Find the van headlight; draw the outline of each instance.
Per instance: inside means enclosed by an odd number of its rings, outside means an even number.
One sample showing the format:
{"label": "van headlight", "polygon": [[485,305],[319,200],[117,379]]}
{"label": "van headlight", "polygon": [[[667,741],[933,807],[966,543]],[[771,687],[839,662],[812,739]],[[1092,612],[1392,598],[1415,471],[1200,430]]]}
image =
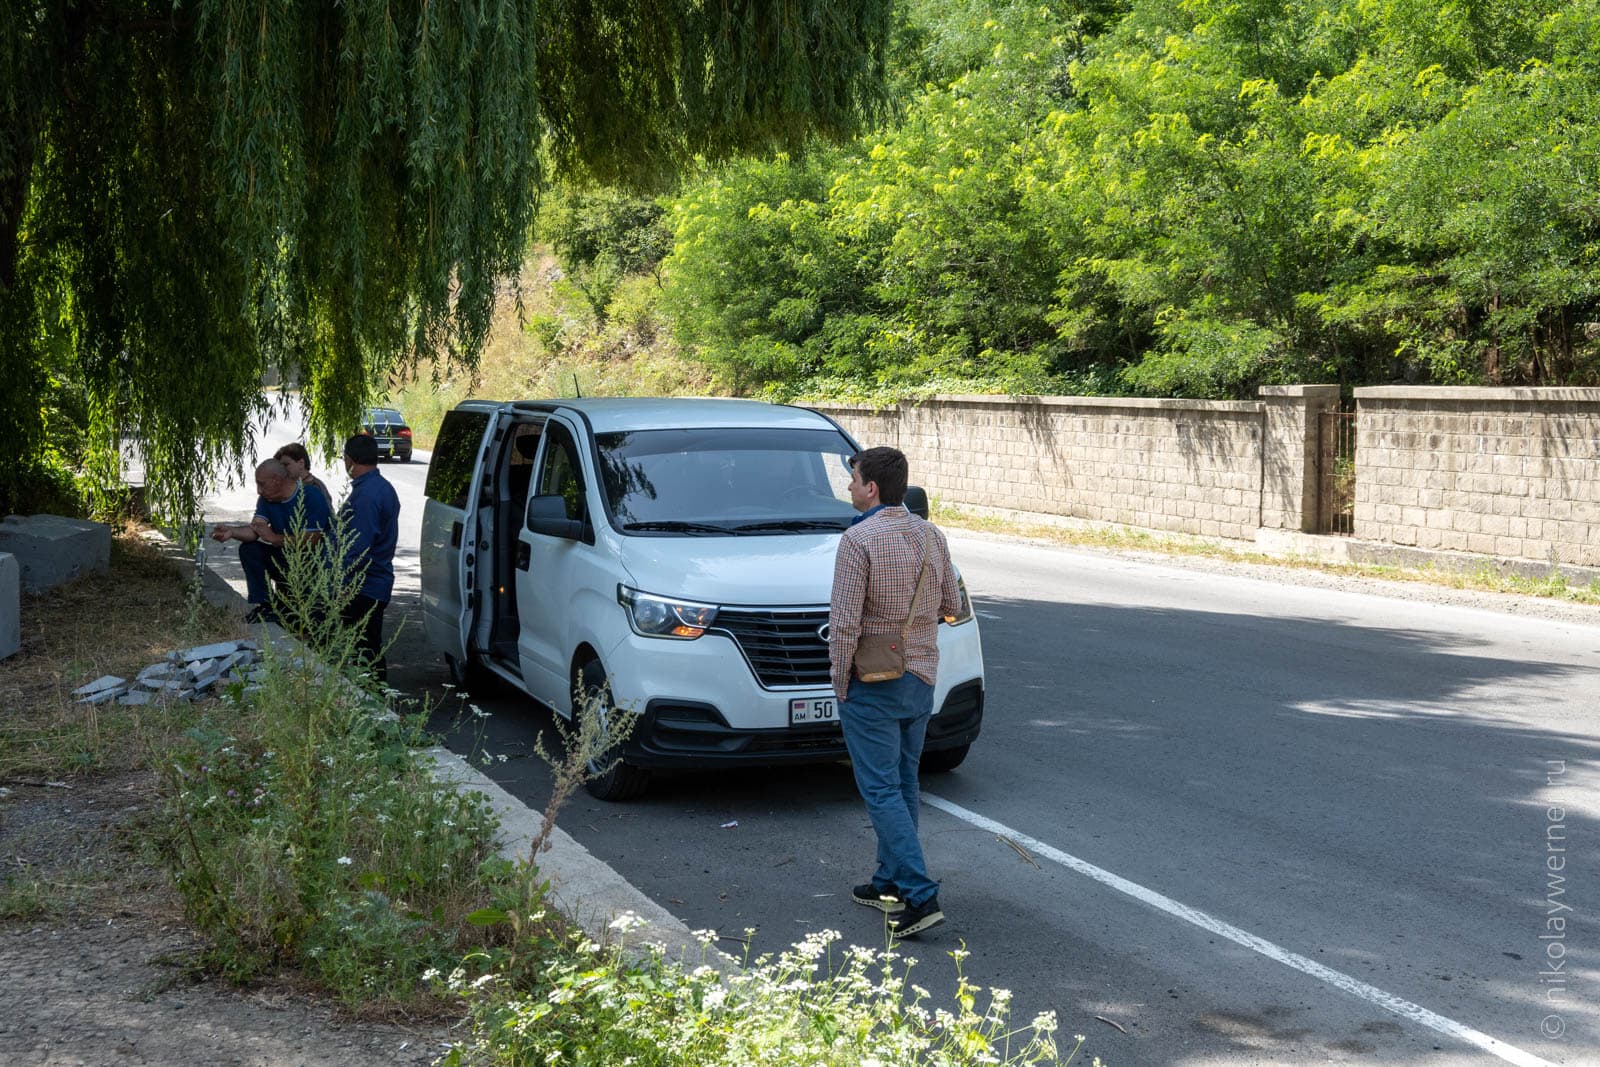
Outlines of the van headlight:
{"label": "van headlight", "polygon": [[641,636],[692,641],[702,635],[716,618],[717,606],[672,599],[651,594],[619,584],[617,593],[618,601],[625,607],[632,630]]}
{"label": "van headlight", "polygon": [[943,617],[947,624],[955,625],[969,621],[973,618],[974,612],[967,589],[965,585],[964,578],[958,577],[959,606],[955,615]]}

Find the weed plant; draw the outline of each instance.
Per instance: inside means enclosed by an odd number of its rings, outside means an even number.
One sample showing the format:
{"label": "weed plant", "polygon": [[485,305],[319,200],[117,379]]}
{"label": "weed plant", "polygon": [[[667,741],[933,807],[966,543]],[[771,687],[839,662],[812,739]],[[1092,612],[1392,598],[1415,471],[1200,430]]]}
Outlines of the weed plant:
{"label": "weed plant", "polygon": [[[705,962],[692,967],[667,959],[658,945],[642,961],[630,962],[620,943],[604,949],[584,937],[574,941],[525,987],[502,981],[492,972],[471,978],[463,969],[435,979],[469,1005],[473,1036],[457,1045],[440,1061],[448,1067],[477,1063],[509,1067],[553,1063],[581,1065],[638,1064],[737,1067],[758,1063],[782,1067],[882,1067],[1051,1064],[1071,1063],[1085,1040],[1078,1035],[1063,1059],[1054,1013],[1043,1013],[1025,1027],[1012,1027],[1008,991],[989,989],[985,1004],[980,990],[961,976],[953,1008],[931,1008],[929,992],[908,981],[914,962],[903,958],[893,943],[886,950],[838,946],[839,933],[825,930],[774,956],[762,956],[743,967],[720,970]],[[636,920],[626,914],[612,926],[623,934]],[[708,953],[716,935],[704,930],[697,935]],[[955,952],[958,971],[967,952]]]}
{"label": "weed plant", "polygon": [[483,934],[465,919],[507,886],[510,872],[492,856],[494,820],[481,797],[434,782],[420,748],[424,715],[393,715],[357,660],[355,633],[339,625],[336,614],[360,583],[336,563],[345,531],[335,530],[322,545],[295,544],[279,589],[279,612],[317,651],[315,658],[265,641],[252,681],[226,695],[227,719],[193,728],[165,766],[167,828],[163,851],[190,917],[212,941],[211,964],[238,980],[278,966],[298,966],[349,1003],[412,997],[424,970],[461,957]]}

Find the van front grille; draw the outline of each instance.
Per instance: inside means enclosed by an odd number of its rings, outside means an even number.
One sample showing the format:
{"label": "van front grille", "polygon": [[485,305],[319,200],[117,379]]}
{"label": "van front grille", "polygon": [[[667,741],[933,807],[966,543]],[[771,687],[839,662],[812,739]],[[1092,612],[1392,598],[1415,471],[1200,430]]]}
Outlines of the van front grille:
{"label": "van front grille", "polygon": [[712,631],[726,634],[738,644],[763,687],[826,687],[831,681],[828,645],[819,633],[829,620],[829,610],[786,611],[724,608],[719,610]]}

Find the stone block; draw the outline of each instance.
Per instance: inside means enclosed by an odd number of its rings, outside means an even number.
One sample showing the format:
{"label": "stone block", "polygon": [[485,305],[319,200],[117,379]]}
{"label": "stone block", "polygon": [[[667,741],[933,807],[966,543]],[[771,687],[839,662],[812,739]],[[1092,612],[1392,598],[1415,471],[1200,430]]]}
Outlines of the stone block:
{"label": "stone block", "polygon": [[126,686],[126,680],[118,676],[112,675],[104,675],[72,691],[72,695],[76,697],[86,697],[93,696],[108,690]]}
{"label": "stone block", "polygon": [[110,527],[104,524],[52,515],[12,516],[0,521],[0,551],[15,555],[19,566],[22,588],[29,592],[42,592],[86,573],[108,568],[111,537]]}
{"label": "stone block", "polygon": [[182,661],[191,663],[195,661],[221,658],[239,650],[247,645],[254,648],[253,643],[238,641],[227,641],[188,648],[175,653],[176,657]]}
{"label": "stone block", "polygon": [[20,565],[13,554],[0,551],[0,661],[20,650]]}
{"label": "stone block", "polygon": [[144,668],[137,676],[139,684],[149,687],[154,687],[166,681],[179,679],[183,672],[183,668],[168,662],[164,661]]}

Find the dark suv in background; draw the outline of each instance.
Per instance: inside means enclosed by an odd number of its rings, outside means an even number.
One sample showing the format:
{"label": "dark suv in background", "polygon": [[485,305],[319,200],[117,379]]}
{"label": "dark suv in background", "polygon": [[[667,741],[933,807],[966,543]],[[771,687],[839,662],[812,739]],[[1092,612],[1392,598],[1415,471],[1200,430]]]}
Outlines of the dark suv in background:
{"label": "dark suv in background", "polygon": [[413,450],[413,432],[399,412],[391,408],[374,407],[368,409],[360,433],[373,437],[376,441],[380,458],[392,458],[402,462],[410,462]]}

